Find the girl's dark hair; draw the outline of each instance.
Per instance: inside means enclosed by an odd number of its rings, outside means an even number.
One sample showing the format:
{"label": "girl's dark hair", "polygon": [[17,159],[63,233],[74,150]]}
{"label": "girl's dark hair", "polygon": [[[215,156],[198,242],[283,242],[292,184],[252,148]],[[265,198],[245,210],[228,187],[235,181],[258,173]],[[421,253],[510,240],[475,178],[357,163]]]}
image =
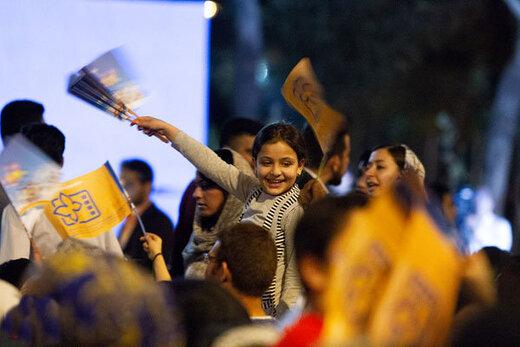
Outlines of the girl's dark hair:
{"label": "girl's dark hair", "polygon": [[377,150],[382,149],[387,149],[401,171],[405,169],[405,165],[406,149],[403,145],[382,145],[372,149],[371,153]]}
{"label": "girl's dark hair", "polygon": [[284,123],[275,123],[266,126],[261,129],[256,136],[253,144],[252,155],[255,160],[263,145],[266,144],[282,141],[292,148],[296,153],[298,161],[305,160],[306,158],[306,148],[304,139],[300,132],[292,125]]}

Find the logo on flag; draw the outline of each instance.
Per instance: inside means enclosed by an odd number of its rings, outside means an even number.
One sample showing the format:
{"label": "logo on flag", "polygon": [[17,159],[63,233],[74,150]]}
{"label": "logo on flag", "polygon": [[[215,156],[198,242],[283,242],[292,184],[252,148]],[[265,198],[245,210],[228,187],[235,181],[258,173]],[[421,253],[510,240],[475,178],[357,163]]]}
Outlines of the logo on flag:
{"label": "logo on flag", "polygon": [[95,237],[109,230],[121,222],[131,211],[129,203],[111,167],[108,162],[99,168],[62,184],[58,192],[45,207],[45,213],[47,217],[62,237],[90,238]]}
{"label": "logo on flag", "polygon": [[68,195],[60,191],[59,197],[51,201],[53,208],[53,214],[59,218],[60,218],[62,223],[67,226],[72,226],[79,223],[87,223],[101,216],[101,213],[91,195],[87,190],[82,190]]}

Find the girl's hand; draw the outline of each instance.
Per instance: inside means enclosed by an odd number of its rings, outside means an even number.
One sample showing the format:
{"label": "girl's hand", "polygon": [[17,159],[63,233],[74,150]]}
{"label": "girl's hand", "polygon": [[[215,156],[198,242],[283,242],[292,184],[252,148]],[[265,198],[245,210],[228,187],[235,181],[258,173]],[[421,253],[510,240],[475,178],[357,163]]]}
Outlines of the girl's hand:
{"label": "girl's hand", "polygon": [[147,116],[143,116],[135,119],[131,122],[130,126],[137,125],[138,129],[144,133],[149,136],[156,136],[164,142],[167,143],[174,137],[178,129],[166,122],[159,119]]}
{"label": "girl's hand", "polygon": [[144,250],[147,254],[150,260],[151,260],[159,253],[161,253],[162,249],[162,240],[158,235],[148,232],[147,231],[146,236],[144,236],[140,237],[140,241],[144,242],[143,243],[143,248]]}

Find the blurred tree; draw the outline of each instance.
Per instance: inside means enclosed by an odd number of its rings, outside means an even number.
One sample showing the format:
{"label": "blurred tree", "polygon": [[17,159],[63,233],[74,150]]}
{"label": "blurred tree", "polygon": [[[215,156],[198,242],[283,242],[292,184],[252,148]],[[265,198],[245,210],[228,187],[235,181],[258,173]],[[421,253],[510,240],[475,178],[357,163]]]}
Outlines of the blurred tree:
{"label": "blurred tree", "polygon": [[[490,123],[486,149],[486,153],[484,171],[484,183],[490,190],[497,204],[497,211],[502,212],[505,201],[513,152],[515,136],[518,124],[518,119],[520,104],[520,36],[514,44],[516,48],[513,58],[505,70],[498,86],[496,95],[491,110],[492,121]],[[517,20],[520,19],[520,5],[517,0],[506,0]],[[513,179],[513,183],[517,182]]]}
{"label": "blurred tree", "polygon": [[[452,118],[459,135],[456,147],[458,155],[467,158],[467,163],[472,164],[473,147],[472,136],[482,137],[487,121],[487,115],[500,73],[511,55],[515,34],[515,23],[506,6],[499,0],[414,0],[403,1],[383,0],[317,1],[263,0],[266,53],[270,60],[272,73],[282,76],[272,80],[282,80],[302,56],[309,56],[326,89],[329,101],[348,116],[352,122],[354,157],[371,146],[387,142],[404,142],[415,148],[430,165],[429,172],[448,172],[430,166],[439,164],[424,157],[427,144],[437,143],[438,133],[435,126],[436,116],[442,112]],[[470,170],[463,179],[476,181],[478,177],[469,177]],[[271,87],[278,92],[281,85]]]}
{"label": "blurred tree", "polygon": [[[310,57],[318,76],[324,85],[329,102],[349,117],[351,123],[354,160],[365,149],[387,142],[405,142],[416,150],[427,165],[427,180],[438,179],[456,185],[462,183],[479,183],[487,149],[484,135],[496,114],[489,112],[499,79],[513,52],[517,23],[502,0],[330,0],[326,1],[260,0],[262,23],[252,25],[259,30],[252,36],[239,22],[247,19],[249,1],[229,0],[222,2],[222,13],[214,20],[212,38],[211,114],[214,124],[219,124],[222,119],[236,113],[235,103],[249,109],[249,98],[237,76],[243,76],[250,82],[253,67],[257,68],[259,46],[253,46],[251,54],[245,52],[255,39],[265,47],[266,79],[250,88],[255,91],[259,88],[263,96],[260,113],[270,120],[281,118],[302,122],[285,104],[280,94],[281,86],[290,69],[304,56]],[[242,61],[246,66],[237,64],[238,48],[235,43],[246,42]],[[451,121],[449,128],[439,127],[437,121],[441,114]],[[441,135],[442,130],[453,132],[455,139],[448,134]],[[253,14],[250,20],[254,23],[258,18]]]}

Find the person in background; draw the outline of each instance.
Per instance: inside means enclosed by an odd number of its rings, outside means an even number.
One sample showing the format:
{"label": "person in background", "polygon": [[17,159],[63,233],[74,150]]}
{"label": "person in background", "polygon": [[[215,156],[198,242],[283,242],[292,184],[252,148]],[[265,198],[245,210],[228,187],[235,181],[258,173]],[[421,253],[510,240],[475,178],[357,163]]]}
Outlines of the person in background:
{"label": "person in background", "polygon": [[19,133],[23,127],[35,123],[44,123],[43,115],[44,111],[44,106],[37,102],[30,100],[14,100],[5,105],[2,110],[0,123],[1,123],[0,133],[3,145],[5,146],[11,137]]}
{"label": "person in background", "polygon": [[424,190],[425,168],[414,152],[405,145],[400,144],[398,145],[387,145],[376,147],[371,153],[366,168],[365,173],[368,196],[372,197],[377,196],[391,189],[405,174],[410,178],[414,178]]}
{"label": "person in background", "polygon": [[[346,129],[337,134],[336,139],[331,149],[327,154],[327,158],[324,164],[320,174],[319,180],[322,184],[325,193],[329,194],[328,185],[337,186],[341,184],[342,178],[348,169],[350,159],[350,137]],[[308,155],[304,171],[298,181],[298,185],[302,188],[312,179],[317,179],[321,163],[324,155],[311,127],[307,126],[303,133]]]}
{"label": "person in background", "polygon": [[[172,259],[172,274],[175,276],[183,276],[185,271],[182,253],[188,242],[191,236],[196,206],[196,201],[193,196],[196,186],[194,179],[188,186],[182,196],[179,208],[179,217],[174,234],[174,241]],[[228,148],[233,150],[238,153],[253,167],[252,154],[252,149],[254,138],[258,131],[262,128],[262,124],[254,120],[246,118],[232,118],[225,122],[221,130],[220,135],[219,144],[220,148]]]}
{"label": "person in background", "polygon": [[[229,193],[199,171],[195,180],[197,186],[193,194],[193,197],[197,203],[192,233],[189,241],[183,252],[183,257],[185,268],[185,278],[203,279],[205,275],[207,264],[204,260],[204,256],[213,246],[217,240],[218,233],[233,226],[238,223],[245,204]],[[235,166],[242,172],[253,175],[253,173],[245,159],[236,152],[228,149],[220,149],[215,151],[219,157],[227,163]]]}
{"label": "person in background", "polygon": [[[168,216],[163,212],[149,199],[152,191],[153,176],[153,171],[149,164],[144,161],[137,159],[130,159],[122,162],[120,177],[123,186],[128,193],[132,202],[135,204],[137,212],[141,217],[145,229],[160,236],[163,241],[163,246],[161,252],[167,265],[170,266],[171,258],[171,251],[173,247],[173,224]],[[118,239],[124,254],[129,258],[143,266],[151,272],[153,266],[147,255],[143,250],[139,238],[143,235],[143,231],[134,214],[130,214],[125,221],[122,228]]]}
{"label": "person in background", "polygon": [[265,313],[262,307],[262,296],[269,287],[274,277],[276,269],[276,248],[273,240],[268,231],[259,226],[249,223],[240,223],[231,228],[222,230],[219,234],[217,241],[207,255],[208,266],[206,270],[206,279],[217,282],[230,292],[246,309],[253,323],[274,322],[273,318]]}

